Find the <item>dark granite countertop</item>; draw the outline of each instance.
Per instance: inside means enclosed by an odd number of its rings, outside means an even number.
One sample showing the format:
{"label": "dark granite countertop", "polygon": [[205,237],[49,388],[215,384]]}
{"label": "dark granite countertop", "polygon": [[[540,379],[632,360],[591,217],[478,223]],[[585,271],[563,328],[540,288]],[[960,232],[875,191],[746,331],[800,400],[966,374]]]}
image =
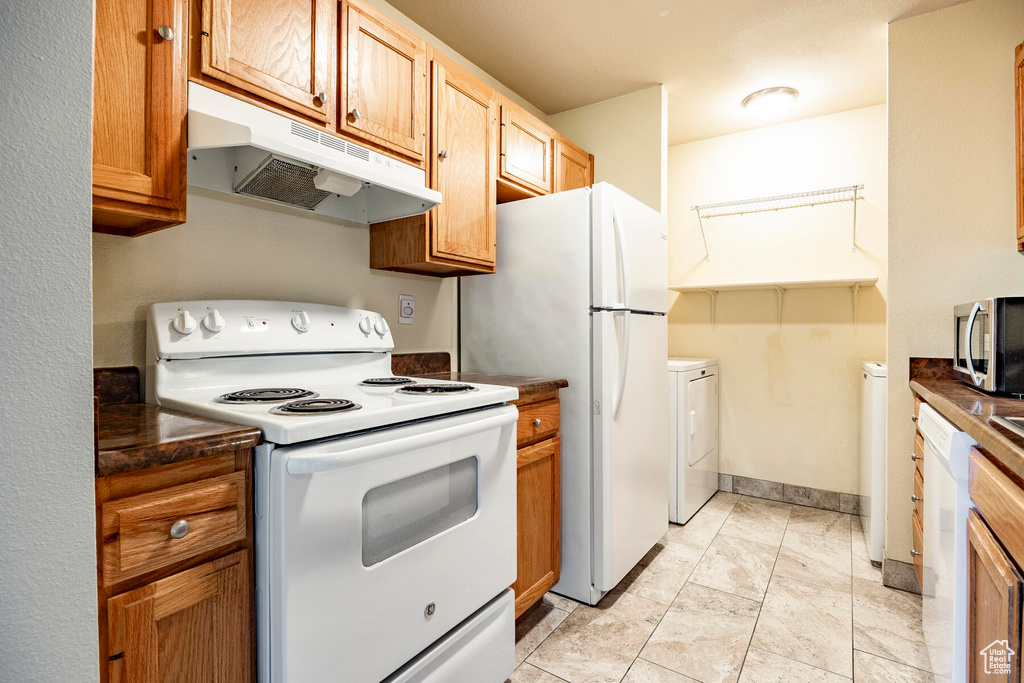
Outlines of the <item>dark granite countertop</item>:
{"label": "dark granite countertop", "polygon": [[543,378],[467,372],[444,372],[413,375],[417,377],[455,381],[460,382],[497,385],[514,387],[519,390],[519,400],[535,394],[545,393],[568,387],[569,383],[564,379]]}
{"label": "dark granite countertop", "polygon": [[992,421],[993,417],[1024,417],[1024,400],[989,395],[974,389],[955,379],[951,374],[951,362],[940,359],[912,359],[910,388],[937,411],[978,442],[981,448],[993,458],[1019,477],[1024,480],[1024,438]]}
{"label": "dark granite countertop", "polygon": [[260,430],[164,409],[144,403],[125,403],[99,407],[98,419],[96,476],[100,477],[253,447],[261,440]]}

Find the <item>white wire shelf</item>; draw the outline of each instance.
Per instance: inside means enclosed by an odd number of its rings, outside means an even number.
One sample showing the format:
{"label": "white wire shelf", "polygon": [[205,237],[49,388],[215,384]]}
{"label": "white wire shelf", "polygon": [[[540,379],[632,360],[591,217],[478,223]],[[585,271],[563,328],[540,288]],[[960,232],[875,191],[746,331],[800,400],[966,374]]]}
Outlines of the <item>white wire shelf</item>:
{"label": "white wire shelf", "polygon": [[863,199],[862,193],[864,184],[831,188],[798,193],[709,204],[694,205],[690,208],[697,213],[706,252],[706,260],[711,260],[703,220],[712,218],[782,210],[846,202],[851,202],[853,206],[853,221],[852,250],[856,250],[855,238],[856,228],[856,204],[858,199]]}

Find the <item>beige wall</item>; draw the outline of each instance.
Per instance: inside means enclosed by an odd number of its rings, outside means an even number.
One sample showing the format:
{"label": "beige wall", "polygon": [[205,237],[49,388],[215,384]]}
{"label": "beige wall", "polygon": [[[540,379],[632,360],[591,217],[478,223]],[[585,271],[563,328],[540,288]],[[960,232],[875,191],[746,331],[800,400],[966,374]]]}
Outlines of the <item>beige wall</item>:
{"label": "beige wall", "polygon": [[[859,361],[884,359],[886,270],[886,109],[881,105],[670,147],[669,152],[669,284],[757,282],[823,278],[879,277],[878,286],[860,291],[855,325],[850,289],[792,290],[784,294],[782,324],[777,323],[775,291],[723,292],[717,296],[716,324],[712,325],[710,297],[704,293],[670,294],[669,351],[673,356],[718,358],[721,364],[721,472],[848,493],[859,492]],[[694,205],[806,191],[864,183],[864,199],[858,203],[857,252],[851,251],[852,207],[850,203],[704,220],[711,256],[707,262]]]}
{"label": "beige wall", "polygon": [[888,339],[889,374],[886,557],[910,562],[912,467],[909,455],[913,436],[912,395],[907,386],[909,357],[952,357],[951,318],[953,305],[989,296],[1024,295],[1024,258],[1014,250],[1015,220],[1014,119],[1013,71],[1014,47],[1024,39],[1024,3],[1019,0],[975,0],[969,3],[892,23],[889,30],[889,147],[890,221],[889,266],[890,288]]}
{"label": "beige wall", "polygon": [[666,209],[667,157],[667,92],[663,86],[659,85],[637,92],[550,116],[547,123],[595,156],[595,181],[608,182],[663,213]]}
{"label": "beige wall", "polygon": [[[364,308],[380,311],[391,320],[397,351],[448,351],[455,355],[457,321],[456,280],[369,270],[369,231],[366,226],[313,216],[307,212],[258,201],[189,188],[187,224],[137,238],[93,235],[94,337],[94,365],[143,365],[146,307],[152,302],[203,298],[286,299]],[[380,9],[478,77],[527,108],[543,120],[546,116],[382,0],[372,0]],[[416,322],[410,326],[396,324],[399,293],[416,296]]]}

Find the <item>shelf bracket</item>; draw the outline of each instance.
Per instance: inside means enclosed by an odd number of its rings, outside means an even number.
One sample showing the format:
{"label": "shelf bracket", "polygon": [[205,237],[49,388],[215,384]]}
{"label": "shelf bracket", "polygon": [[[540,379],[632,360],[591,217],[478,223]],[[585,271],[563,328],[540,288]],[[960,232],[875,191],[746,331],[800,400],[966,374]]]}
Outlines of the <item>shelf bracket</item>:
{"label": "shelf bracket", "polygon": [[784,288],[776,284],[775,287],[777,298],[777,316],[778,328],[781,333],[782,326],[783,302],[783,296],[785,292]]}
{"label": "shelf bracket", "polygon": [[711,320],[712,332],[715,327],[717,308],[717,297],[718,293],[716,290],[704,289],[703,291],[708,294],[710,298],[711,316]]}
{"label": "shelf bracket", "polygon": [[699,209],[697,212],[699,225],[701,230],[703,240],[706,254],[705,262],[710,262],[710,255],[707,241],[706,237],[706,233],[704,228],[701,215]]}

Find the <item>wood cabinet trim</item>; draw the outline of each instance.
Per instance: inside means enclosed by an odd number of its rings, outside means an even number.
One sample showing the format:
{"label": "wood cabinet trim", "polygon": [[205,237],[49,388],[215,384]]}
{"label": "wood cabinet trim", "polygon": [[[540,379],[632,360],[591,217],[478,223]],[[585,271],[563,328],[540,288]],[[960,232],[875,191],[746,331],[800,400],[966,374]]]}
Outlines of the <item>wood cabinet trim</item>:
{"label": "wood cabinet trim", "polygon": [[[418,161],[424,161],[427,145],[426,134],[428,99],[428,63],[426,42],[368,4],[357,0],[345,0],[339,4],[340,19],[338,61],[338,90],[339,94],[338,127],[341,132],[380,144],[402,155]],[[358,108],[359,96],[354,78],[359,71],[358,37],[363,31],[377,42],[410,61],[412,65],[409,93],[412,135],[405,135],[367,115],[369,111],[362,111],[359,120],[349,115],[351,111]],[[390,97],[396,95],[388,89],[384,94]]]}
{"label": "wood cabinet trim", "polygon": [[1016,240],[1018,251],[1024,252],[1024,42],[1015,48],[1015,127],[1017,195],[1017,229]]}

